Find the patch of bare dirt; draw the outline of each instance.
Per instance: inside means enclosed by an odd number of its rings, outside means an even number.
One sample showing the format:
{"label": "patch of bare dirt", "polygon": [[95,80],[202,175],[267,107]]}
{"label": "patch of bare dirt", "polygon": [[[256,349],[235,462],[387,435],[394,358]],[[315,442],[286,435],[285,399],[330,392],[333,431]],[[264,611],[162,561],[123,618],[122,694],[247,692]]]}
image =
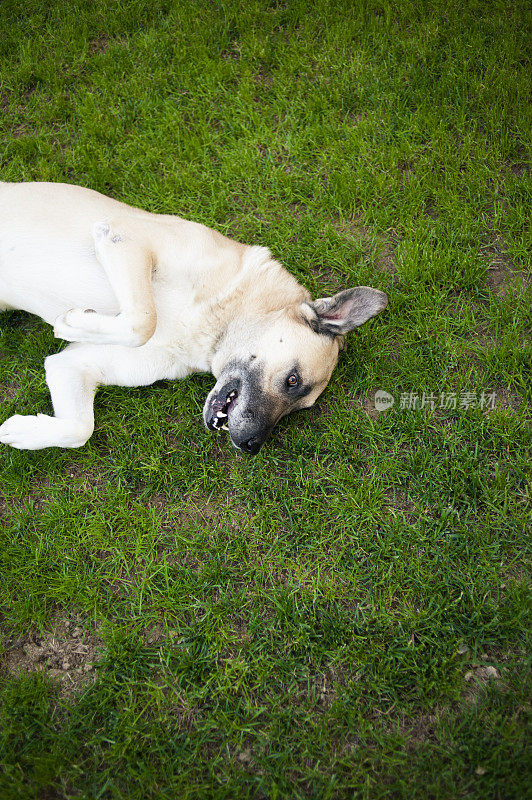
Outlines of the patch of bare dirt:
{"label": "patch of bare dirt", "polygon": [[267,88],[269,88],[273,83],[273,78],[271,74],[261,69],[254,77],[254,81],[258,84]]}
{"label": "patch of bare dirt", "polygon": [[507,389],[499,389],[495,391],[495,401],[493,408],[489,405],[486,410],[489,412],[501,407],[506,409],[510,409],[516,412],[521,407],[523,400],[519,395]]}
{"label": "patch of bare dirt", "polygon": [[[278,149],[274,149],[263,144],[259,143],[256,148],[262,159],[266,160],[271,164],[281,168],[285,174],[292,174],[297,171],[301,170],[301,166],[292,160],[289,149],[282,146]],[[287,206],[295,218],[299,218],[305,210],[304,204],[300,203],[292,203]]]}
{"label": "patch of bare dirt", "polygon": [[486,280],[487,286],[496,294],[504,296],[508,291],[513,283],[517,282],[523,290],[532,285],[532,275],[521,272],[508,255],[506,251],[506,245],[502,236],[496,235],[493,241],[481,248],[481,254],[487,266],[488,272]]}
{"label": "patch of bare dirt", "polygon": [[31,128],[25,124],[19,124],[11,130],[10,135],[15,139],[19,139],[32,134]]}
{"label": "patch of bare dirt", "polygon": [[3,497],[0,501],[0,517],[2,514],[6,515],[8,511],[24,503],[30,504],[33,511],[39,512],[44,510],[48,502],[46,493],[39,491],[31,491],[27,492],[24,492],[21,496],[8,498]]}
{"label": "patch of bare dirt", "polygon": [[[196,492],[181,496],[178,504],[162,492],[147,499],[146,504],[154,510],[160,513],[159,537],[152,550],[152,555],[160,562],[165,562],[170,566],[186,567],[189,571],[199,573],[204,569],[205,561],[202,551],[195,548],[176,548],[173,531],[183,532],[198,524],[212,536],[213,543],[223,522],[226,530],[243,530],[248,523],[248,514],[245,508],[236,508],[232,505],[227,516],[223,515],[220,498],[211,499]],[[127,565],[121,564],[117,570],[113,569],[112,578],[103,578],[108,590],[118,596],[127,597],[131,591],[139,587],[145,579],[147,569],[151,568],[151,561],[139,556]],[[116,558],[114,549],[103,548],[91,550],[91,556],[101,562]]]}
{"label": "patch of bare dirt", "polygon": [[[517,284],[518,289],[524,292],[532,286],[532,274],[527,274],[523,272],[517,272],[510,274],[507,273],[505,277],[503,277],[502,284],[499,283],[498,286],[494,287],[494,292],[503,297],[510,293],[511,291],[512,284]],[[499,280],[500,276],[496,279]]]}
{"label": "patch of bare dirt", "polygon": [[[513,585],[531,587],[532,579],[526,565],[514,565],[510,568],[503,569],[502,576],[504,580],[499,587],[504,590]],[[517,492],[518,498],[518,502],[528,506],[531,499],[528,484],[524,488]]]}
{"label": "patch of bare dirt", "polygon": [[[49,503],[52,495],[47,490],[53,486],[53,481],[49,476],[43,475],[32,481],[30,490],[23,492],[19,497],[0,497],[0,517],[6,515],[8,511],[24,503],[30,504],[33,510],[39,512],[45,510]],[[85,471],[78,465],[74,463],[65,464],[65,471],[73,480],[69,487],[74,491],[93,489],[99,490],[105,488],[107,484],[103,477],[98,477]]]}
{"label": "patch of bare dirt", "polygon": [[6,400],[10,400],[15,399],[19,396],[20,392],[20,387],[14,384],[4,382],[0,382],[0,399]]}
{"label": "patch of bare dirt", "polygon": [[163,625],[159,624],[156,624],[149,628],[142,634],[143,643],[147,646],[152,646],[158,644],[166,639],[167,635],[171,635],[174,631],[167,633]]}
{"label": "patch of bare dirt", "polygon": [[399,160],[398,164],[398,168],[399,172],[403,175],[412,173],[414,170],[414,162],[410,159],[404,158]]}
{"label": "patch of bare dirt", "polygon": [[67,462],[64,467],[65,472],[69,477],[73,479],[73,487],[80,486],[85,489],[91,489],[102,490],[108,487],[109,481],[102,475],[96,475],[88,471],[75,462]]}
{"label": "patch of bare dirt", "polygon": [[[398,721],[400,733],[408,738],[409,748],[414,748],[418,745],[435,738],[437,721],[441,714],[446,714],[452,709],[456,711],[463,710],[463,703],[470,706],[477,702],[487,686],[492,682],[496,682],[500,689],[507,689],[506,685],[499,669],[489,663],[491,659],[489,654],[485,653],[481,655],[482,662],[473,666],[464,674],[464,681],[465,687],[461,697],[462,704],[452,704],[450,708],[441,706],[435,707],[428,713],[412,718],[404,716]],[[468,649],[465,645],[460,653],[467,653]]]}
{"label": "patch of bare dirt", "polygon": [[[366,398],[355,397],[350,403],[361,410],[363,409],[368,416],[376,420],[385,418],[386,414],[393,406],[399,402],[399,397],[396,395],[390,405],[385,406],[379,402],[378,391],[371,391]],[[397,354],[400,350],[400,346],[394,347],[394,342],[390,341],[384,345],[381,356],[384,361],[397,360]]]}
{"label": "patch of bare dirt", "polygon": [[530,175],[530,164],[527,162],[511,162],[509,161],[504,164],[504,169],[517,177],[522,177]]}
{"label": "patch of bare dirt", "polygon": [[327,672],[320,678],[316,680],[314,688],[316,692],[319,704],[326,710],[330,709],[338,696],[338,692],[337,687],[346,683],[347,678],[340,673],[337,668],[331,666]]}
{"label": "patch of bare dirt", "polygon": [[169,501],[165,494],[161,492],[161,494],[154,495],[150,498],[148,502],[148,506],[154,510],[159,511],[165,511]]}
{"label": "patch of bare dirt", "polygon": [[390,514],[394,516],[410,514],[415,510],[415,507],[408,496],[406,491],[397,487],[391,487],[385,491],[386,502],[385,502]]}
{"label": "patch of bare dirt", "polygon": [[395,276],[397,273],[397,268],[395,248],[392,244],[384,239],[381,239],[378,246],[375,264],[378,270]]}
{"label": "patch of bare dirt", "polygon": [[[465,703],[471,704],[475,703],[485,687],[492,681],[498,681],[502,689],[504,686],[501,674],[498,669],[488,663],[474,666],[464,674],[464,680],[467,685],[461,697]],[[488,655],[484,654],[483,658],[488,662]]]}
{"label": "patch of bare dirt", "polygon": [[363,407],[364,411],[368,414],[368,416],[374,419],[378,419],[383,412],[376,409],[375,405],[374,396],[368,396],[363,402]]}
{"label": "patch of bare dirt", "polygon": [[241,58],[242,50],[242,45],[238,40],[234,40],[229,48],[221,52],[221,58],[232,60],[238,60]]}
{"label": "patch of bare dirt", "polygon": [[424,209],[426,216],[427,216],[434,221],[438,219],[438,213],[434,204],[430,199],[425,202],[425,209]]}
{"label": "patch of bare dirt", "polygon": [[399,720],[399,732],[408,739],[408,749],[412,750],[425,742],[435,739],[435,729],[438,717],[436,710],[431,713],[422,714],[417,717],[411,718],[404,716]]}
{"label": "patch of bare dirt", "polygon": [[161,527],[169,529],[181,528],[188,523],[199,521],[205,525],[210,526],[217,525],[221,518],[219,507],[219,503],[197,493],[190,493],[178,499],[180,507],[177,513],[173,502],[163,493],[159,493],[148,500],[149,507],[163,513]]}
{"label": "patch of bare dirt", "polygon": [[338,292],[345,289],[346,283],[345,275],[336,272],[332,269],[322,264],[315,264],[309,263],[305,266],[308,271],[315,279],[317,283],[316,294],[319,296],[324,296]]}
{"label": "patch of bare dirt", "polygon": [[96,37],[92,38],[89,42],[89,53],[91,54],[102,53],[107,51],[110,45],[111,37],[106,34],[101,34]]}
{"label": "patch of bare dirt", "polygon": [[95,668],[103,650],[103,642],[83,615],[67,615],[63,612],[55,615],[47,631],[43,633],[32,631],[26,634],[17,636],[7,636],[4,640],[4,651],[0,659],[0,671],[11,675],[36,672],[43,673],[58,684],[60,694],[66,697],[74,695],[95,681]]}
{"label": "patch of bare dirt", "polygon": [[395,276],[397,272],[396,247],[400,239],[400,234],[396,231],[387,231],[386,235],[378,234],[370,228],[362,224],[360,220],[356,217],[346,223],[343,221],[337,221],[335,227],[341,232],[360,242],[369,249],[375,247],[376,252],[374,263],[377,270]]}

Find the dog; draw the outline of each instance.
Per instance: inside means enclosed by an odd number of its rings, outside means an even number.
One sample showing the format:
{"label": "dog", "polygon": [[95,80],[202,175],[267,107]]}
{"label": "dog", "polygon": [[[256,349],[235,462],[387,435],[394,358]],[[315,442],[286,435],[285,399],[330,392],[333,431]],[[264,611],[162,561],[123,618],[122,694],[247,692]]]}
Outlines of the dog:
{"label": "dog", "polygon": [[19,449],[76,448],[85,444],[94,430],[93,396],[99,385],[144,386],[161,379],[180,379],[194,372],[211,372],[217,380],[202,409],[204,423],[212,432],[225,427],[235,448],[256,455],[278,420],[289,412],[311,407],[329,382],[345,335],[382,311],[388,302],[385,292],[362,285],[313,302],[308,291],[263,246],[246,246],[202,225],[176,216],[146,212],[82,187],[58,183],[0,183],[0,310],[20,309],[35,314],[54,327],[54,335],[73,344],[45,359],[46,376],[55,415],[12,416],[0,426],[0,442]]}

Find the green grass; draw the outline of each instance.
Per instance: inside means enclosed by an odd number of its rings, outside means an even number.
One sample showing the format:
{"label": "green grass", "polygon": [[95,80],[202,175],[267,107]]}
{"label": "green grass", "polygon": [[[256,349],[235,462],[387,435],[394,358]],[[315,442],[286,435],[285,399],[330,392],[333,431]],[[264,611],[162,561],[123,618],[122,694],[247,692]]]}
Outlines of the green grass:
{"label": "green grass", "polygon": [[[284,420],[255,460],[238,455],[225,437],[207,433],[199,413],[213,378],[203,375],[141,389],[107,388],[96,396],[96,434],[76,451],[0,452],[0,594],[4,663],[0,696],[0,795],[4,798],[201,799],[274,798],[522,798],[526,795],[527,639],[529,620],[526,525],[530,511],[530,289],[529,54],[530,10],[527,2],[294,2],[168,0],[77,3],[4,0],[0,7],[0,177],[4,180],[54,180],[82,184],[151,210],[191,217],[248,243],[265,244],[317,297],[358,283],[383,288],[390,296],[389,310],[350,337],[329,387],[313,411]],[[50,411],[42,359],[61,347],[45,324],[20,312],[0,317],[1,416]],[[73,615],[100,649],[93,681],[71,693],[43,672],[7,668],[18,637],[25,642]],[[497,392],[495,410],[400,409],[401,393],[466,393]],[[380,388],[397,397],[392,410],[374,413],[373,394]],[[501,677],[481,684],[464,676],[493,665]]]}

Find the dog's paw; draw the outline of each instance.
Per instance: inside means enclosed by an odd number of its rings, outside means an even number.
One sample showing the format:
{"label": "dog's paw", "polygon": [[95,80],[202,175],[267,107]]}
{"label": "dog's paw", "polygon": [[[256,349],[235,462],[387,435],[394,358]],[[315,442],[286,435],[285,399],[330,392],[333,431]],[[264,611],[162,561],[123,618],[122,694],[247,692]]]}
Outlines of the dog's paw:
{"label": "dog's paw", "polygon": [[143,318],[140,324],[133,325],[129,318],[120,313],[114,316],[103,315],[96,312],[92,309],[83,309],[75,308],[58,317],[54,324],[54,334],[56,338],[60,338],[72,342],[79,342],[95,344],[116,344],[131,347],[139,347],[149,339],[153,332],[153,327],[149,318]]}
{"label": "dog's paw", "polygon": [[6,420],[0,427],[0,442],[18,449],[36,450],[48,447],[78,447],[84,444],[90,436],[90,432],[84,431],[83,426],[75,420],[66,420],[41,414],[28,416],[15,415]]}
{"label": "dog's paw", "polygon": [[4,422],[0,427],[0,442],[7,444],[18,449],[39,449],[50,445],[50,427],[47,421],[52,419],[43,415],[31,416],[14,415]]}
{"label": "dog's paw", "polygon": [[94,330],[94,320],[90,318],[97,313],[92,309],[85,309],[75,308],[56,318],[54,325],[54,337],[73,342],[94,342],[101,341],[102,337],[100,333]]}

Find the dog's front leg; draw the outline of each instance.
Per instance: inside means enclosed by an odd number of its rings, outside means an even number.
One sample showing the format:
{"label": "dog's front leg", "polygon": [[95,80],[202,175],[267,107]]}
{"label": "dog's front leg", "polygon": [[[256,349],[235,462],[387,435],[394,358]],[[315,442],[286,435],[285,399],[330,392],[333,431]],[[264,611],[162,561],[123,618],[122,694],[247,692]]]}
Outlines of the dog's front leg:
{"label": "dog's front leg", "polygon": [[157,321],[152,285],[153,254],[142,236],[142,225],[133,228],[130,221],[119,219],[97,223],[92,230],[96,256],[105,271],[121,310],[115,317],[99,313],[93,309],[74,308],[57,318],[54,325],[54,336],[72,342],[86,342],[102,344],[118,344],[130,347],[139,347],[146,343],[154,333]]}
{"label": "dog's front leg", "polygon": [[101,385],[137,386],[150,384],[159,379],[167,377],[182,377],[169,364],[168,354],[157,348],[147,346],[137,349],[115,346],[76,345],[70,346],[60,353],[47,357],[45,361],[47,382],[50,390],[54,412],[54,417],[42,414],[31,416],[14,415],[0,426],[0,442],[16,448],[33,450],[54,447],[76,448],[86,443],[94,429],[93,401],[96,388]]}

